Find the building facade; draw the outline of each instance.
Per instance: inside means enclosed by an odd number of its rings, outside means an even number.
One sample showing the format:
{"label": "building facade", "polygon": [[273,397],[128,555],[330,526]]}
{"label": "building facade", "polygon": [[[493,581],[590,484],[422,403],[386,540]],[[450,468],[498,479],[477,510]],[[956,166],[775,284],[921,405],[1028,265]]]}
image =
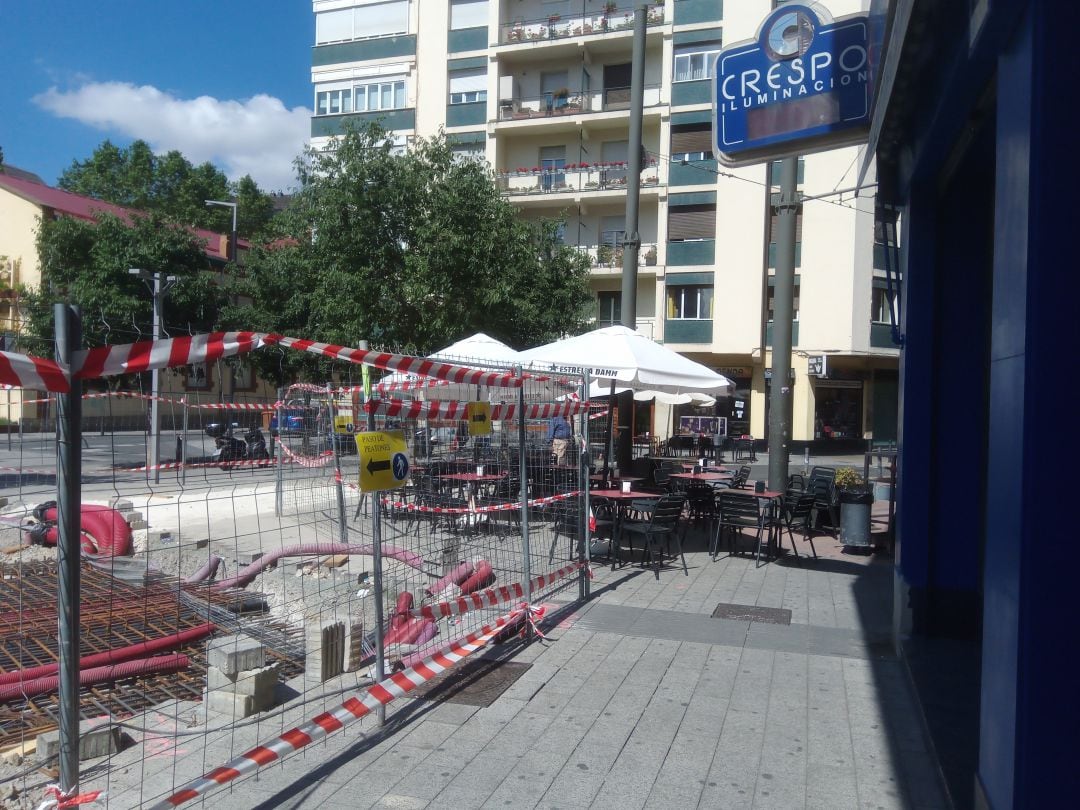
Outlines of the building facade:
{"label": "building facade", "polygon": [[[625,224],[632,41],[636,3],[627,0],[313,0],[316,34],[312,63],[314,94],[312,145],[324,148],[347,121],[381,120],[401,143],[444,129],[460,154],[486,160],[502,193],[526,218],[563,217],[566,241],[590,255],[599,326],[621,321],[621,246]],[[640,181],[637,329],[662,343],[735,379],[738,390],[707,413],[725,417],[729,434],[765,437],[771,360],[770,283],[775,254],[770,203],[780,178],[766,165],[727,171],[713,158],[711,61],[723,44],[752,38],[772,1],[669,0],[647,6],[643,141],[645,159]],[[793,432],[794,442],[862,442],[868,434],[887,441],[896,438],[897,351],[891,340],[880,249],[875,250],[873,190],[805,201],[800,212],[793,364],[795,376]],[[800,191],[810,197],[854,186],[862,150],[851,148],[806,157],[799,165]],[[681,416],[707,412],[658,406],[635,413],[634,433],[676,431]],[[861,10],[857,0],[830,3],[834,15]],[[825,357],[826,375],[809,373]]]}

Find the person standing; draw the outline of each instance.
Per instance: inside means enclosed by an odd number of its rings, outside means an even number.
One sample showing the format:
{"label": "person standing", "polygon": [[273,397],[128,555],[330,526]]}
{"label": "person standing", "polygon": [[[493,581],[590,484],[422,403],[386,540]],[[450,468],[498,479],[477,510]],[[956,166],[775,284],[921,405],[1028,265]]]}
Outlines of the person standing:
{"label": "person standing", "polygon": [[572,437],[572,430],[570,425],[562,415],[556,415],[549,420],[547,438],[551,443],[552,453],[556,466],[565,464],[569,442]]}

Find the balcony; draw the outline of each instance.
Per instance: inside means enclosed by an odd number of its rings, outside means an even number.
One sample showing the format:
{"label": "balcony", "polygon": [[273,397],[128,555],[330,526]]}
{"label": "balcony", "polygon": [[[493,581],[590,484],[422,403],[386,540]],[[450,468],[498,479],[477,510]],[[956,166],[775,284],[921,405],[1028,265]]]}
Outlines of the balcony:
{"label": "balcony", "polygon": [[715,239],[698,239],[697,240],[669,241],[667,247],[667,265],[672,266],[693,266],[712,265],[715,261]]}
{"label": "balcony", "polygon": [[713,319],[685,319],[665,318],[664,340],[665,344],[711,344],[713,337]]}
{"label": "balcony", "polygon": [[[630,104],[630,87],[621,87],[592,91],[560,91],[532,97],[519,97],[501,100],[499,104],[498,118],[500,122],[558,118],[589,113],[628,111]],[[644,88],[644,108],[657,107],[662,104],[660,85],[649,85]]]}
{"label": "balcony", "polygon": [[312,54],[312,67],[318,67],[345,63],[406,56],[416,56],[416,34],[402,34],[314,46]]}
{"label": "balcony", "polygon": [[[550,41],[599,35],[620,31],[632,32],[637,11],[631,6],[606,12],[560,15],[539,19],[515,21],[501,25],[499,44],[540,43]],[[664,24],[664,9],[662,4],[647,9],[646,26],[657,26]]]}
{"label": "balcony", "polygon": [[407,130],[415,129],[415,108],[403,108],[366,112],[319,116],[311,117],[311,137],[330,137],[342,134],[344,130],[346,122],[350,122],[358,128],[364,126],[370,121],[378,121],[385,128],[392,131]]}
{"label": "balcony", "polygon": [[[627,185],[627,164],[622,162],[592,164],[572,163],[559,167],[520,167],[515,170],[506,170],[495,177],[501,194],[510,197],[521,197],[526,196],[599,194],[603,192],[625,192]],[[652,159],[640,175],[640,187],[643,194],[660,187],[656,161]]]}
{"label": "balcony", "polygon": [[[621,245],[606,244],[593,246],[578,246],[578,248],[589,255],[594,269],[598,271],[598,275],[604,275],[606,271],[615,271],[616,275],[621,273],[623,265],[623,250]],[[638,267],[655,267],[657,262],[657,243],[641,243],[638,258]]]}
{"label": "balcony", "polygon": [[671,89],[671,106],[678,106],[711,103],[712,79],[703,79],[687,81],[673,82]]}

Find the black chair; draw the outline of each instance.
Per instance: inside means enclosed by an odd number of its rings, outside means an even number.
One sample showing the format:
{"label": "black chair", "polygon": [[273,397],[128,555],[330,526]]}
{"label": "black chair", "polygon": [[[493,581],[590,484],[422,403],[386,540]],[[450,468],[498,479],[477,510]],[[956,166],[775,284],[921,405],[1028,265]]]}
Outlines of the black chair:
{"label": "black chair", "polygon": [[756,543],[755,558],[756,562],[760,560],[760,551],[764,525],[757,500],[749,493],[740,493],[729,490],[721,490],[716,496],[719,516],[713,541],[710,547],[710,555],[715,559],[719,551],[720,538],[726,532],[730,537],[730,546],[732,555],[738,551],[738,540],[744,529],[754,529]]}
{"label": "black chair", "polygon": [[686,500],[682,494],[670,494],[662,497],[655,503],[649,520],[628,520],[623,523],[621,532],[642,536],[644,544],[642,566],[648,560],[653,563],[656,579],[659,580],[660,568],[663,562],[663,546],[674,541],[686,575],[688,576],[688,569],[683,552],[680,535],[680,522]]}
{"label": "black chair", "polygon": [[728,489],[740,489],[746,486],[751,472],[751,467],[743,464],[736,472],[730,480]]}
{"label": "black chair", "polygon": [[[477,498],[476,503],[477,507],[483,507],[517,503],[520,497],[520,478],[515,475],[510,475],[498,481],[485,493]],[[497,536],[504,536],[515,533],[520,529],[520,508],[489,512],[485,513],[489,525]]]}
{"label": "black chair", "polygon": [[820,531],[823,523],[823,518],[827,515],[830,534],[834,535],[838,530],[838,507],[834,483],[837,468],[824,466],[816,466],[811,469],[810,475],[807,481],[806,492],[814,495],[815,499],[812,522],[814,529]]}
{"label": "black chair", "polygon": [[[591,518],[595,526],[589,534],[596,539],[607,539],[607,554],[595,554],[596,557],[604,556],[610,559],[614,565],[615,560],[613,535],[615,519],[615,508],[611,500],[600,498],[591,498],[590,502]],[[590,558],[594,558],[595,545],[590,545]]]}
{"label": "black chair", "polygon": [[756,453],[754,447],[754,441],[752,437],[744,437],[735,440],[734,461],[756,461]]}
{"label": "black chair", "polygon": [[553,536],[549,554],[549,563],[553,563],[557,544],[560,536],[568,537],[569,543],[568,554],[566,559],[573,560],[583,556],[582,541],[584,534],[584,525],[582,520],[581,497],[573,497],[555,502],[553,512]]}
{"label": "black chair", "polygon": [[783,513],[784,525],[788,533],[795,556],[799,557],[794,540],[794,531],[799,531],[803,536],[803,540],[810,543],[814,558],[818,557],[813,541],[814,530],[812,524],[812,520],[815,498],[813,494],[803,494],[796,497],[793,501],[785,500]]}

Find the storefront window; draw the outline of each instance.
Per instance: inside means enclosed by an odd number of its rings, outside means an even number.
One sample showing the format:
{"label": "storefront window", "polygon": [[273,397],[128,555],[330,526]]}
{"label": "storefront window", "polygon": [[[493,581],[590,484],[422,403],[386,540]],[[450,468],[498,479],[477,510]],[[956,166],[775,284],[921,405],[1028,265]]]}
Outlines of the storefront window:
{"label": "storefront window", "polygon": [[823,386],[820,381],[815,387],[815,439],[856,439],[862,436],[863,391],[861,382],[853,381],[841,387],[837,386]]}

